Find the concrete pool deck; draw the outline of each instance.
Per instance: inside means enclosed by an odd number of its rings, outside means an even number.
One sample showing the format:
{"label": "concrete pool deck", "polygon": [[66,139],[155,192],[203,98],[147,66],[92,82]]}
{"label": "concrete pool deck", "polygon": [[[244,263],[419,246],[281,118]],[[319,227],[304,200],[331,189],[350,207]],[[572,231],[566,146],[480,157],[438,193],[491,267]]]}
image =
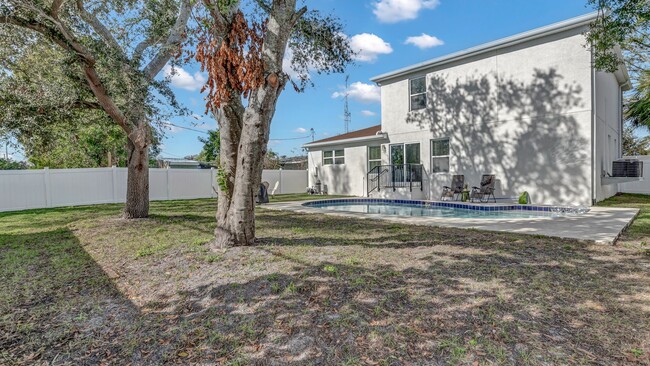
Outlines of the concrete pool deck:
{"label": "concrete pool deck", "polygon": [[629,208],[591,207],[589,212],[583,214],[559,217],[519,218],[506,218],[502,219],[484,218],[477,219],[438,217],[395,216],[382,214],[350,212],[303,206],[306,201],[292,201],[264,205],[263,208],[313,214],[322,214],[343,217],[351,217],[359,219],[374,219],[406,224],[441,227],[451,227],[536,235],[592,241],[603,244],[614,244],[624,229],[629,226],[638,213],[638,209]]}

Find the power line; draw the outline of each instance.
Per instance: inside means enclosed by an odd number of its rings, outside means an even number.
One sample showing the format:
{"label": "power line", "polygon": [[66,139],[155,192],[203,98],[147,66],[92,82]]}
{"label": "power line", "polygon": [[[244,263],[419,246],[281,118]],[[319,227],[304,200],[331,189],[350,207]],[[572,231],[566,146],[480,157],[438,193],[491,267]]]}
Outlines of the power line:
{"label": "power line", "polygon": [[[178,125],[168,122],[160,122],[164,125],[171,126],[196,132],[204,134],[209,135],[209,132],[204,130],[200,130],[188,127]],[[271,139],[268,141],[282,141],[295,140],[299,140],[311,138],[313,137],[313,132],[309,134],[310,135],[300,137],[288,138]]]}
{"label": "power line", "polygon": [[312,137],[311,133],[310,135],[305,136],[301,137],[290,138],[276,139],[269,139],[269,141],[280,141],[295,140],[308,139]]}
{"label": "power line", "polygon": [[[172,157],[184,159],[184,157],[179,155],[173,154],[167,151],[163,150],[161,150],[161,152],[167,154],[167,155],[171,155]],[[165,158],[162,155],[161,153],[161,158]]]}
{"label": "power line", "polygon": [[178,128],[184,129],[196,132],[205,134],[209,134],[209,132],[202,130],[192,128],[178,125],[168,122],[160,122],[164,125],[171,126]]}

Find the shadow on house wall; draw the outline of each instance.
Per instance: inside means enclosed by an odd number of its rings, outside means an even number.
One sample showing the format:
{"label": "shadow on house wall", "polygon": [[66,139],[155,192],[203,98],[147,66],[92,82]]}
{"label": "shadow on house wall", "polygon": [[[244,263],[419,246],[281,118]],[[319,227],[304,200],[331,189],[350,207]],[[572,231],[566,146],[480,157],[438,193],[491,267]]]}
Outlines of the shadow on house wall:
{"label": "shadow on house wall", "polygon": [[[553,67],[547,70],[535,69],[532,80],[524,82],[513,79],[504,79],[496,75],[468,76],[451,81],[443,75],[434,75],[428,79],[428,108],[408,114],[406,122],[431,131],[437,136],[450,136],[451,173],[465,174],[470,186],[480,181],[480,174],[493,173],[498,176],[497,193],[502,196],[513,197],[527,189],[536,202],[590,204],[591,147],[589,137],[591,132],[589,112],[580,120],[579,112],[588,110],[589,106],[582,98],[583,91],[581,86],[564,82],[563,77]],[[434,176],[432,184],[434,198],[441,183]]]}
{"label": "shadow on house wall", "polygon": [[347,195],[360,194],[352,190],[351,180],[356,179],[360,168],[351,166],[347,163],[343,165],[330,165],[322,167],[321,172],[321,179],[323,183],[327,185],[327,190],[329,194],[340,194]]}

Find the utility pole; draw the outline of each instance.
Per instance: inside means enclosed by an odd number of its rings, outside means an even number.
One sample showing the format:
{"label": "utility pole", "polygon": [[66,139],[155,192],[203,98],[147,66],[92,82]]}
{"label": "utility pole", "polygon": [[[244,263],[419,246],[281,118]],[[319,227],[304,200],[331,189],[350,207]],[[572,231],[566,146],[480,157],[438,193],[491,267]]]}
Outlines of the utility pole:
{"label": "utility pole", "polygon": [[345,84],[345,88],[344,109],[344,117],[345,129],[345,133],[348,133],[351,122],[351,114],[349,110],[349,91],[348,87],[349,75],[346,75]]}
{"label": "utility pole", "polygon": [[313,142],[314,141],[315,133],[314,129],[312,128],[310,128],[311,141]]}

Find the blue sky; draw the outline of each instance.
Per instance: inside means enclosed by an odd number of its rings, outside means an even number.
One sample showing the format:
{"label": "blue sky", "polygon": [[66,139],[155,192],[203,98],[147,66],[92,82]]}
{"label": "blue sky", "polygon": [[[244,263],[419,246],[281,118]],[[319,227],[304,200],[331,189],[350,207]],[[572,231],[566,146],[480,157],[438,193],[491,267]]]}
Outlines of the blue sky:
{"label": "blue sky", "polygon": [[[352,115],[351,131],[378,124],[381,119],[377,88],[368,80],[372,77],[399,68],[542,26],[591,12],[585,0],[439,0],[308,0],[307,7],[338,15],[344,23],[353,47],[359,52],[357,61],[347,69],[350,79],[350,107]],[[335,97],[344,90],[345,74],[311,75],[315,86],[307,89],[304,93],[297,93],[289,86],[281,95],[271,129],[271,139],[287,139],[308,136],[310,127],[315,130],[316,140],[344,132],[343,111],[343,99]],[[197,120],[190,117],[172,120],[174,124],[193,128],[200,132],[176,128],[166,132],[162,155],[166,157],[181,157],[199,152],[202,146],[197,138],[203,130],[217,127],[213,117],[204,114],[204,105],[199,90],[205,77],[199,73],[197,64],[182,65],[178,75],[172,78],[172,87],[181,101],[196,114]],[[310,139],[272,140],[269,147],[278,154],[291,156],[301,154],[301,146]]]}

